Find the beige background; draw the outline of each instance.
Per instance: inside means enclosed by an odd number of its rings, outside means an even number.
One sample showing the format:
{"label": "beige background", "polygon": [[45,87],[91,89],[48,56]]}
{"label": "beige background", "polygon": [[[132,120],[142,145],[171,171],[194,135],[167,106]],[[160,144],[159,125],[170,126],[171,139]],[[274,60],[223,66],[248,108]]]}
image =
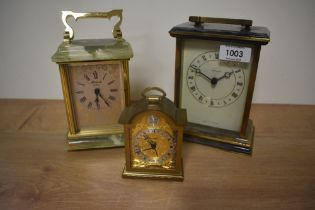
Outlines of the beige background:
{"label": "beige background", "polygon": [[[56,64],[52,63],[50,58],[62,40],[64,27],[61,21],[61,10],[70,10],[78,12],[89,11],[108,11],[115,8],[124,8],[122,29],[124,37],[132,44],[135,56],[130,63],[130,71],[132,94],[132,98],[138,98],[141,90],[146,86],[155,85],[164,89],[170,98],[173,98],[175,47],[175,39],[170,37],[168,32],[173,26],[187,21],[189,15],[253,19],[254,25],[267,26],[271,32],[271,43],[262,48],[261,56],[254,98],[255,103],[276,103],[315,104],[315,70],[314,66],[315,32],[315,1],[309,0],[292,1],[288,0],[268,0],[262,1],[254,0],[222,1],[204,0],[184,1],[180,0],[168,1],[164,0],[158,1],[138,0],[130,1],[98,0],[94,1],[72,0],[58,0],[54,1],[44,0],[30,0],[26,1],[10,0],[1,0],[0,6],[0,98],[37,98],[58,99],[62,98],[61,86]],[[111,36],[111,28],[114,23],[106,20],[80,20],[74,24],[75,38],[99,38]]]}

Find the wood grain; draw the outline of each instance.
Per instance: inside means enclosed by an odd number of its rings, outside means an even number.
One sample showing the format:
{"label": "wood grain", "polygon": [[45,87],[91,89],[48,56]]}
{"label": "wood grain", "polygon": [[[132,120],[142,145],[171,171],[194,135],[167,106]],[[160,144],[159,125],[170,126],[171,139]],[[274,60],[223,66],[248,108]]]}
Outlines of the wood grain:
{"label": "wood grain", "polygon": [[121,174],[124,163],[124,148],[70,152],[65,151],[65,136],[67,128],[64,105],[62,101],[52,100],[0,100],[0,209],[158,209],[288,209],[315,209],[315,106],[271,105],[253,105],[251,115],[256,127],[256,131],[253,156],[248,156],[229,152],[201,145],[185,142],[183,151],[185,179],[183,183],[177,182],[154,180],[122,179]]}

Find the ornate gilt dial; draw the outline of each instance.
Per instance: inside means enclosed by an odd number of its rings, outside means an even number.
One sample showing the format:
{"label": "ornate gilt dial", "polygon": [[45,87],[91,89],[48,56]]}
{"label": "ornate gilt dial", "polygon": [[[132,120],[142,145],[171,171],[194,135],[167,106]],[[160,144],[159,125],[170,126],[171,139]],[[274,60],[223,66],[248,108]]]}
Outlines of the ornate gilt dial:
{"label": "ornate gilt dial", "polygon": [[238,63],[234,62],[220,61],[218,58],[218,51],[208,51],[210,52],[203,53],[197,56],[190,64],[188,68],[186,78],[187,86],[190,92],[195,99],[200,103],[210,107],[221,107],[229,105],[235,102],[241,95],[245,86],[245,81],[244,68],[243,64]]}
{"label": "ornate gilt dial", "polygon": [[172,128],[163,115],[156,113],[146,114],[141,117],[135,128],[132,129],[132,151],[133,155],[132,162],[133,167],[137,167],[141,168],[146,167],[165,168],[167,169],[174,168],[175,164],[176,144],[176,132]]}

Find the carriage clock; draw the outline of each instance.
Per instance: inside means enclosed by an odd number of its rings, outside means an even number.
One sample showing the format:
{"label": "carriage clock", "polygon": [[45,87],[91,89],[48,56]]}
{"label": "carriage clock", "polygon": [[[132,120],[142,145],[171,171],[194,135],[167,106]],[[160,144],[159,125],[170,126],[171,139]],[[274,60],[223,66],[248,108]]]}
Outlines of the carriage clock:
{"label": "carriage clock", "polygon": [[[162,89],[154,87],[145,89],[142,94],[143,98],[139,101],[126,108],[121,115],[119,122],[125,125],[125,148],[126,162],[122,177],[137,177],[144,178],[167,179],[182,181],[184,177],[183,173],[182,156],[183,127],[186,123],[186,110],[177,108],[174,103],[167,98],[165,93]],[[159,91],[161,94],[156,95],[148,94],[151,90]]]}
{"label": "carriage clock", "polygon": [[[120,27],[122,20],[122,10],[113,10],[109,12],[76,13],[69,11],[62,11],[62,21],[65,26],[64,40],[59,47],[56,53],[52,56],[52,60],[58,64],[60,73],[69,130],[67,137],[68,149],[72,150],[124,146],[123,130],[123,126],[118,123],[118,119],[122,111],[129,102],[129,72],[128,61],[133,55],[130,44],[123,39]],[[76,20],[86,18],[106,18],[110,19],[114,16],[118,16],[119,20],[114,26],[113,33],[114,38],[102,39],[91,39],[73,40],[74,36],[73,30],[67,23],[67,18],[72,17]]]}
{"label": "carriage clock", "polygon": [[187,109],[187,113],[188,123],[184,130],[184,139],[186,140],[213,146],[242,153],[251,154],[253,145],[254,129],[253,123],[249,118],[258,64],[261,45],[266,45],[270,40],[270,33],[267,28],[252,26],[252,20],[216,18],[190,16],[188,22],[173,27],[169,32],[172,37],[176,37],[175,85],[175,104],[180,107]]}

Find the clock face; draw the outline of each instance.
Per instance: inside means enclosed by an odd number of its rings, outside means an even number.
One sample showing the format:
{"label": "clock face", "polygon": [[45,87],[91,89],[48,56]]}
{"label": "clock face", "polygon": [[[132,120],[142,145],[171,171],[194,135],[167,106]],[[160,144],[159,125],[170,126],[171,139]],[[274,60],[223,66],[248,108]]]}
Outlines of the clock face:
{"label": "clock face", "polygon": [[187,86],[192,96],[200,103],[211,108],[214,107],[218,107],[218,108],[229,105],[236,101],[242,94],[245,85],[244,65],[237,63],[220,61],[218,58],[218,52],[214,51],[208,51],[210,52],[203,53],[197,56],[191,63],[188,68],[187,73],[186,80]]}
{"label": "clock face", "polygon": [[[227,45],[230,43],[217,42],[204,40],[187,39],[183,41],[182,54],[182,68],[181,81],[180,106],[187,109],[187,113],[189,122],[225,129],[235,131],[239,131],[241,127],[248,87],[250,73],[251,61],[247,63],[219,60],[219,53],[220,45]],[[235,46],[243,47],[239,43]]]}
{"label": "clock face", "polygon": [[175,165],[176,151],[176,131],[173,130],[171,124],[167,118],[162,114],[158,112],[148,112],[137,116],[134,120],[134,126],[131,130],[131,144],[132,164],[131,164],[133,168],[155,168],[174,169]]}
{"label": "clock face", "polygon": [[103,129],[109,125],[118,124],[118,119],[124,107],[125,107],[123,79],[123,67],[121,62],[111,62],[98,62],[71,64],[69,68],[72,97],[76,114],[77,123],[80,130],[89,129]]}

